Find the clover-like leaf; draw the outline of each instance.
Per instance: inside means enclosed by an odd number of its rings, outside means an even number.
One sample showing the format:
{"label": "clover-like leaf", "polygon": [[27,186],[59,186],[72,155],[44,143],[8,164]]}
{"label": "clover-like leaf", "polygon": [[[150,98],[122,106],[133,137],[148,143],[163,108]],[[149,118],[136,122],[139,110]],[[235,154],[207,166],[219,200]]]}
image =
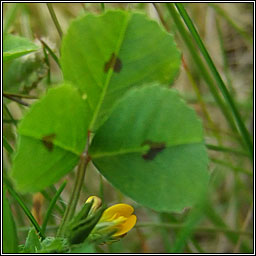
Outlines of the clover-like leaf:
{"label": "clover-like leaf", "polygon": [[191,206],[199,200],[207,187],[209,175],[207,169],[208,158],[203,139],[202,125],[195,112],[180,99],[176,91],[155,85],[129,91],[115,107],[110,117],[98,130],[92,142],[90,152],[93,162],[98,169],[106,178],[110,182],[123,193],[143,205],[158,211],[180,211],[185,207]]}
{"label": "clover-like leaf", "polygon": [[93,114],[89,129],[95,131],[106,120],[110,113],[115,102],[123,96],[123,94],[133,87],[141,87],[144,83],[159,82],[162,84],[168,85],[172,83],[179,69],[180,63],[180,54],[174,42],[172,35],[168,33],[155,21],[148,19],[145,14],[123,11],[115,11],[111,10],[99,16],[89,14],[74,21],[71,25],[66,35],[63,40],[62,47],[61,63],[65,80],[70,81],[84,93],[88,96],[88,101]]}
{"label": "clover-like leaf", "polygon": [[12,172],[12,176],[19,190],[24,192],[29,191],[38,191],[56,182],[76,165],[82,152],[83,152],[87,138],[87,131],[91,115],[88,109],[88,105],[87,100],[82,99],[76,88],[66,84],[49,90],[45,96],[33,105],[19,125],[18,129],[19,137],[17,153],[14,158]]}

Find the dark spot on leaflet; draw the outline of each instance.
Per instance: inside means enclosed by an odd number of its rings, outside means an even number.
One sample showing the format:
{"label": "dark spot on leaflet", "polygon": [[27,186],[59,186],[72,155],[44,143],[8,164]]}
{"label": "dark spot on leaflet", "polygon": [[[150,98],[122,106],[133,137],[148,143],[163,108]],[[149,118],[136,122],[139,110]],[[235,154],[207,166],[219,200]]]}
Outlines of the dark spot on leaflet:
{"label": "dark spot on leaflet", "polygon": [[42,136],[42,141],[44,145],[48,150],[49,151],[51,152],[53,149],[54,144],[53,143],[54,138],[55,140],[56,134],[50,134],[48,135],[47,135],[43,137]]}
{"label": "dark spot on leaflet", "polygon": [[164,142],[153,142],[149,140],[145,141],[142,145],[142,146],[145,145],[149,145],[150,147],[148,151],[146,152],[148,153],[143,154],[142,157],[146,160],[153,160],[157,155],[159,153],[165,149],[165,147],[166,147]]}
{"label": "dark spot on leaflet", "polygon": [[112,54],[109,61],[105,63],[104,70],[104,72],[108,72],[111,67],[114,71],[114,72],[119,73],[121,71],[122,67],[122,63],[120,59],[121,58],[119,58],[114,54],[116,53],[112,53]]}

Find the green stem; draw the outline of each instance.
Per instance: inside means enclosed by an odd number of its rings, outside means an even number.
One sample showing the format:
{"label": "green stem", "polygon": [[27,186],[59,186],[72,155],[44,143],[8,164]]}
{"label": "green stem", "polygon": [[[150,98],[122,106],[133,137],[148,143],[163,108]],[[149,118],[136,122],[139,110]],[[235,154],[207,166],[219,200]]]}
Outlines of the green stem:
{"label": "green stem", "polygon": [[60,187],[55,195],[52,199],[49,206],[44,219],[43,221],[42,228],[42,232],[45,233],[48,221],[50,216],[57,201],[60,196],[60,195],[64,189],[67,183],[66,180]]}
{"label": "green stem", "polygon": [[63,35],[63,34],[62,30],[57,18],[54,10],[51,3],[47,3],[47,6],[50,13],[52,19],[55,25],[60,36],[61,39]]}
{"label": "green stem", "polygon": [[74,214],[79,197],[82,185],[84,181],[84,179],[86,168],[90,160],[90,159],[87,154],[83,153],[80,160],[76,177],[74,188],[65,212],[63,217],[62,222],[59,229],[57,233],[57,236],[64,236],[66,224],[71,220]]}
{"label": "green stem", "polygon": [[175,3],[176,6],[185,23],[196,43],[210,69],[215,80],[222,94],[230,108],[236,121],[237,125],[239,128],[241,134],[244,141],[247,146],[253,160],[253,146],[250,135],[242,119],[232,98],[216,68],[210,56],[195,27],[193,23],[182,4],[183,3]]}
{"label": "green stem", "polygon": [[72,218],[75,212],[75,211],[78,201],[84,180],[86,169],[91,159],[90,158],[88,154],[88,150],[90,141],[90,132],[88,132],[88,135],[86,147],[85,151],[82,153],[78,167],[75,183],[73,189],[69,202],[67,206],[61,223],[59,228],[57,232],[57,236],[64,236],[65,234],[65,229],[67,224]]}
{"label": "green stem", "polygon": [[4,182],[7,188],[10,193],[20,206],[23,210],[26,215],[29,219],[30,221],[37,231],[39,235],[42,239],[45,239],[45,236],[42,230],[37,222],[29,210],[20,197],[15,191],[9,184],[7,181],[6,183],[4,178]]}

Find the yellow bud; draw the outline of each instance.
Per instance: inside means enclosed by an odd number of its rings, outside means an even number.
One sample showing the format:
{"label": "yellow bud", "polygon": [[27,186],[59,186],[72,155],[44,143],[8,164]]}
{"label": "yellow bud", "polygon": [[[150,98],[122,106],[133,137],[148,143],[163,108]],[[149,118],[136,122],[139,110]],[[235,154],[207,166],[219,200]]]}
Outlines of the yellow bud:
{"label": "yellow bud", "polygon": [[102,201],[99,197],[95,196],[90,196],[86,201],[86,203],[88,203],[92,202],[93,199],[93,204],[90,210],[89,214],[93,213],[102,205]]}

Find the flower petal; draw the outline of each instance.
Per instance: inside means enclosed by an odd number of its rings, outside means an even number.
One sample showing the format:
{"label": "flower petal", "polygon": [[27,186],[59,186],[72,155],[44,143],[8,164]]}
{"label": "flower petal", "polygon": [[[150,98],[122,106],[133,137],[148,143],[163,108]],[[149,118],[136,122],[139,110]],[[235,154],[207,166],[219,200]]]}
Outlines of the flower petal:
{"label": "flower petal", "polygon": [[106,209],[103,214],[101,218],[100,222],[107,221],[113,217],[113,215],[117,213],[117,217],[122,216],[126,217],[130,217],[131,215],[134,211],[133,207],[127,204],[116,204]]}
{"label": "flower petal", "polygon": [[130,215],[132,216],[128,217],[127,221],[121,225],[119,231],[118,231],[112,236],[115,237],[120,236],[126,233],[133,228],[136,223],[137,219],[136,215]]}

